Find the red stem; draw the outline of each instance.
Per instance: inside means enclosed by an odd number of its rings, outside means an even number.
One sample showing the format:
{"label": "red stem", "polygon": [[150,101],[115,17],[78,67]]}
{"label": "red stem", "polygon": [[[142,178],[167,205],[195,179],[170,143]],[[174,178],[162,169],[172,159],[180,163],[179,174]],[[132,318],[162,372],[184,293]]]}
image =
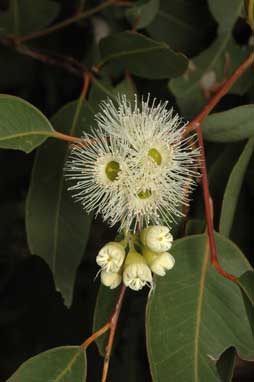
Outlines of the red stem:
{"label": "red stem", "polygon": [[246,69],[253,64],[254,58],[254,53],[251,53],[248,57],[234,72],[224,83],[217,93],[210,99],[208,103],[203,109],[187,126],[185,131],[185,135],[196,129],[200,122],[202,122],[205,117],[210,113],[220,100],[229,90],[240,76],[241,76]]}
{"label": "red stem", "polygon": [[110,326],[110,331],[108,341],[106,348],[106,353],[105,355],[103,368],[101,382],[106,382],[108,373],[109,365],[112,349],[114,339],[118,321],[123,301],[126,290],[126,286],[122,285],[116,304],[113,312],[109,320]]}
{"label": "red stem", "polygon": [[220,274],[224,277],[234,282],[237,278],[233,275],[226,272],[222,269],[219,263],[217,255],[215,237],[214,239],[213,217],[213,213],[211,199],[209,191],[208,178],[206,165],[205,154],[204,143],[202,133],[201,126],[200,123],[196,129],[199,144],[201,161],[202,183],[205,211],[207,226],[208,235],[210,251],[210,255],[211,263]]}

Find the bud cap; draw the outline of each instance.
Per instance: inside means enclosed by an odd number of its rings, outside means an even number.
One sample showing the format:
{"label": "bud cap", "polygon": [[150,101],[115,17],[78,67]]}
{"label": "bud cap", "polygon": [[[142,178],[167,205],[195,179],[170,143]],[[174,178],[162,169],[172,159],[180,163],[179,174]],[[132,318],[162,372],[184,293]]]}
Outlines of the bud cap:
{"label": "bud cap", "polygon": [[124,261],[125,257],[125,250],[123,246],[119,243],[115,242],[110,242],[106,244],[106,245],[102,247],[97,256],[96,259],[97,264],[105,271],[108,272],[118,272],[120,269]]}
{"label": "bud cap", "polygon": [[146,228],[142,231],[140,236],[142,243],[146,246],[151,250],[157,253],[162,253],[167,251],[171,248],[173,240],[173,237],[168,227],[166,226],[159,225],[155,226],[150,226]]}
{"label": "bud cap", "polygon": [[175,264],[175,260],[173,256],[167,252],[164,252],[164,253],[157,255],[153,262],[151,263],[150,267],[153,273],[160,276],[165,276],[167,270],[169,270],[173,268]]}
{"label": "bud cap", "polygon": [[122,278],[120,274],[116,272],[110,272],[102,271],[101,274],[101,280],[102,284],[110,288],[110,289],[114,289],[118,287],[121,284]]}

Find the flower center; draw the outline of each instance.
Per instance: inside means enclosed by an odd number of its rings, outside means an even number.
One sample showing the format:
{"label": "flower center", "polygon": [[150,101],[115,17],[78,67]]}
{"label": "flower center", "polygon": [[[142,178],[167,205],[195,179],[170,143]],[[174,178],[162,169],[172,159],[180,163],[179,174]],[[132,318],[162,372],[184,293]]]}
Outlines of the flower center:
{"label": "flower center", "polygon": [[118,174],[120,170],[120,166],[118,162],[114,161],[110,161],[106,166],[105,172],[107,177],[110,181],[114,181],[117,177]]}
{"label": "flower center", "polygon": [[148,152],[148,156],[149,156],[154,160],[157,165],[160,165],[162,161],[162,157],[159,151],[155,148],[151,148]]}
{"label": "flower center", "polygon": [[138,193],[138,197],[141,199],[149,199],[147,198],[151,197],[152,193],[150,190],[144,190],[146,191],[141,191]]}

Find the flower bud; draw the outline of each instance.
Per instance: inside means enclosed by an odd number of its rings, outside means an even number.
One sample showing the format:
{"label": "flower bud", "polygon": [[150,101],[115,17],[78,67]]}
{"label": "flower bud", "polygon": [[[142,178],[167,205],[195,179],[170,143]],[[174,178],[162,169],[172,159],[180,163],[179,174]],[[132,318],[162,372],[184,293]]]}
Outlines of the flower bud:
{"label": "flower bud", "polygon": [[175,260],[173,256],[167,252],[161,253],[159,254],[149,250],[150,249],[144,248],[143,253],[147,263],[154,274],[161,276],[165,276],[167,270],[168,270],[172,269],[175,263]]}
{"label": "flower bud", "polygon": [[146,263],[144,257],[134,250],[131,250],[128,255],[125,262],[124,267],[123,278],[124,285],[136,291],[143,289],[142,288],[146,285],[152,284],[152,276],[151,271]]}
{"label": "flower bud", "polygon": [[114,242],[110,242],[108,243],[102,247],[97,256],[96,259],[97,264],[101,267],[103,271],[110,272],[118,272],[120,269],[124,261],[125,257],[125,251],[124,247],[120,243]]}
{"label": "flower bud", "polygon": [[118,287],[121,283],[122,279],[122,277],[119,273],[115,272],[110,272],[102,271],[101,274],[101,280],[102,284],[110,288],[110,289],[114,289]]}
{"label": "flower bud", "polygon": [[140,238],[143,244],[148,247],[151,251],[153,251],[157,253],[162,253],[167,251],[171,248],[173,240],[173,237],[170,232],[169,228],[165,226],[158,225],[156,226],[150,226],[141,231],[141,235],[140,233]]}

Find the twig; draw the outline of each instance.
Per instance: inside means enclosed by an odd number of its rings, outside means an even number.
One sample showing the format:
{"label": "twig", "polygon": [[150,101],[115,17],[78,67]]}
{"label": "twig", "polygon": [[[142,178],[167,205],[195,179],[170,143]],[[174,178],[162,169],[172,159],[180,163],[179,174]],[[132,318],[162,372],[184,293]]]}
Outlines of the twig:
{"label": "twig", "polygon": [[80,347],[83,351],[84,350],[93,342],[99,337],[104,334],[104,333],[110,329],[110,324],[109,322],[104,325],[104,326],[94,333],[81,344]]}
{"label": "twig", "polygon": [[[89,88],[91,80],[91,74],[87,71],[83,76],[83,85],[81,93],[78,102],[77,108],[74,117],[72,126],[71,131],[75,129],[74,128],[77,122],[81,106],[83,102],[87,95]],[[81,145],[85,146],[86,141],[85,141],[80,138],[63,134],[59,132],[54,132],[52,137],[59,139],[71,142],[83,144]],[[87,144],[91,143],[90,140]]]}
{"label": "twig", "polygon": [[109,320],[110,326],[110,331],[108,341],[106,348],[106,353],[105,355],[103,368],[101,382],[106,382],[108,373],[109,365],[112,349],[115,334],[119,316],[121,309],[126,289],[127,288],[123,285],[121,288],[115,307],[114,311]]}
{"label": "twig", "polygon": [[187,126],[183,135],[187,135],[195,129],[197,133],[200,150],[201,161],[202,183],[204,201],[208,235],[209,245],[210,249],[211,263],[220,274],[224,277],[232,281],[236,281],[237,277],[224,271],[221,267],[218,260],[216,248],[216,244],[214,236],[213,217],[213,213],[211,203],[211,197],[210,197],[208,180],[205,156],[205,152],[202,132],[201,123],[204,119],[213,109],[224,95],[226,94],[236,81],[244,72],[245,70],[253,64],[254,60],[254,53],[251,53],[247,58],[234,72],[224,83],[217,93],[212,97],[208,103],[203,109]]}
{"label": "twig", "polygon": [[254,53],[251,53],[248,57],[234,72],[224,83],[217,93],[211,98],[207,104],[199,114],[188,124],[185,130],[185,135],[189,134],[191,132],[201,125],[200,124],[204,119],[213,109],[224,95],[226,94],[236,81],[243,73],[246,69],[247,69],[253,64],[254,60]]}
{"label": "twig", "polygon": [[36,60],[44,63],[50,65],[62,68],[71,73],[81,78],[83,78],[87,70],[83,64],[71,57],[66,56],[43,52],[36,49],[33,49],[25,45],[17,45],[14,39],[10,37],[1,37],[0,41],[3,45],[14,49],[21,54],[31,57]]}
{"label": "twig", "polygon": [[15,39],[18,44],[33,40],[34,39],[45,36],[56,31],[58,31],[82,19],[88,18],[89,17],[103,10],[117,2],[117,0],[106,0],[106,1],[93,8],[86,11],[80,12],[71,17],[52,26],[46,29],[40,31],[34,32],[30,34],[22,36],[15,36]]}
{"label": "twig", "polygon": [[204,145],[201,127],[200,123],[196,129],[200,150],[201,161],[202,183],[205,211],[207,226],[211,262],[217,271],[224,277],[232,281],[236,281],[237,277],[224,271],[219,264],[217,255],[215,238],[214,237],[213,218],[213,214],[209,189],[207,171],[206,165]]}

